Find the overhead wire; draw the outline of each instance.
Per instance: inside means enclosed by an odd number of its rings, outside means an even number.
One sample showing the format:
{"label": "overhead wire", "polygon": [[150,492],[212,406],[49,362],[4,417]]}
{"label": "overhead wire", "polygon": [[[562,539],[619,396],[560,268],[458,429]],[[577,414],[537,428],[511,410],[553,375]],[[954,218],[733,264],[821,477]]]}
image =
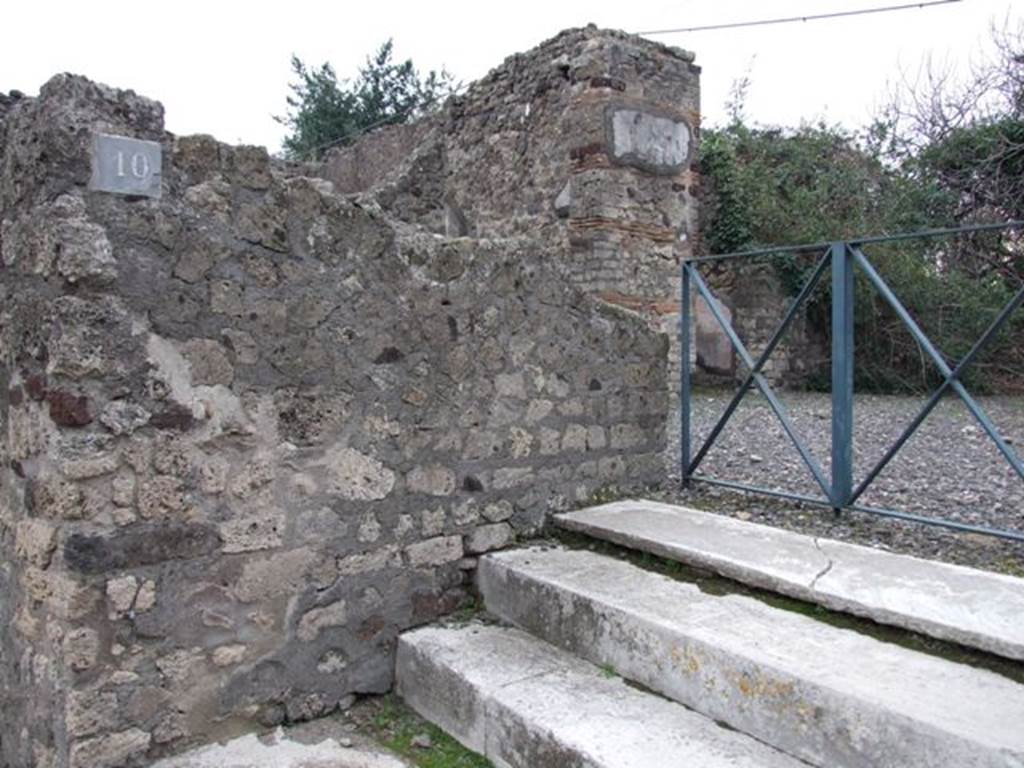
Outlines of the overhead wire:
{"label": "overhead wire", "polygon": [[[821,20],[875,14],[959,3],[964,0],[929,0],[925,2],[920,2],[826,13],[726,23],[667,29],[641,31],[634,33],[640,35],[660,35],[741,28]],[[306,149],[302,154],[305,159],[315,158],[322,152],[340,145],[351,139],[357,138],[394,120],[394,116],[389,116],[353,132],[343,135],[317,146]],[[447,95],[457,95],[469,86],[464,83]]]}
{"label": "overhead wire", "polygon": [[930,1],[861,9],[856,9],[826,13],[716,24],[678,28],[641,31],[634,33],[640,35],[657,35],[696,32],[782,24],[848,17],[923,8],[962,2],[962,0],[930,0]]}

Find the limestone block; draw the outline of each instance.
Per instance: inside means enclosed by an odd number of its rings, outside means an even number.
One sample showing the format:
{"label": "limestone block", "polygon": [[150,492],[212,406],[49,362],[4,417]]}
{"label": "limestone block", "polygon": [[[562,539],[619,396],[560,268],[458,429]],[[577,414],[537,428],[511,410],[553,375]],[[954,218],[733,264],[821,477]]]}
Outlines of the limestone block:
{"label": "limestone block", "polygon": [[276,553],[263,559],[247,561],[243,567],[242,572],[232,591],[236,598],[244,602],[252,602],[300,590],[309,585],[307,581],[312,576],[316,583],[330,583],[334,577],[333,571],[325,571],[323,566],[309,548],[303,547],[297,549]]}
{"label": "limestone block", "polygon": [[498,434],[489,430],[471,429],[466,432],[462,457],[470,460],[474,460],[490,458],[501,450],[501,440]]}
{"label": "limestone block", "polygon": [[94,458],[73,460],[62,462],[60,466],[62,474],[70,480],[81,480],[99,477],[115,472],[120,462],[119,456],[115,454],[98,455]]}
{"label": "limestone block", "polygon": [[567,451],[582,451],[586,450],[587,442],[587,429],[583,425],[577,424],[572,424],[567,426],[562,436],[561,445],[562,450]]}
{"label": "limestone block", "polygon": [[213,652],[212,659],[214,664],[219,667],[231,666],[239,663],[244,660],[247,649],[245,645],[239,644],[229,644],[217,647]]}
{"label": "limestone block", "polygon": [[357,538],[360,542],[367,543],[371,543],[377,541],[380,537],[382,530],[380,523],[372,513],[368,513],[363,518],[357,530]]}
{"label": "limestone block", "polygon": [[237,363],[245,365],[252,365],[259,361],[259,349],[252,335],[244,331],[233,329],[225,329],[221,332],[225,339],[227,347],[234,352]]}
{"label": "limestone block", "polygon": [[72,621],[80,619],[93,612],[103,595],[99,590],[61,572],[55,572],[51,569],[46,572],[47,606],[54,616],[65,621]]}
{"label": "limestone block", "polygon": [[78,628],[71,631],[65,636],[63,644],[63,651],[65,663],[74,671],[81,671],[91,668],[96,662],[100,649],[100,639],[98,633],[90,628]]}
{"label": "limestone block", "polygon": [[349,576],[368,573],[389,568],[396,568],[401,566],[401,554],[397,547],[389,546],[370,552],[352,555],[340,559],[337,563],[337,576]]}
{"label": "limestone block", "polygon": [[610,432],[610,444],[613,449],[627,449],[632,448],[640,444],[644,441],[644,431],[639,427],[633,424],[616,424],[611,427]]}
{"label": "limestone block", "polygon": [[55,526],[41,519],[27,519],[18,522],[15,531],[15,553],[17,557],[41,568],[46,568],[49,564],[56,545],[56,538],[57,530]]}
{"label": "limestone block", "polygon": [[225,347],[218,342],[210,339],[192,339],[183,346],[182,353],[189,363],[191,372],[191,378],[193,386],[205,385],[210,386],[219,385],[230,386],[234,377],[234,371]]}
{"label": "limestone block", "polygon": [[165,710],[174,707],[174,697],[171,692],[152,685],[145,685],[134,688],[128,697],[127,704],[124,708],[125,718],[128,722],[148,722]]}
{"label": "limestone block", "polygon": [[345,600],[340,600],[328,605],[311,609],[304,614],[299,622],[296,632],[297,637],[304,642],[309,642],[315,639],[324,628],[343,626],[347,623],[347,609]]}
{"label": "limestone block", "polygon": [[203,665],[204,655],[201,648],[194,647],[192,648],[178,648],[156,659],[155,664],[160,673],[175,687],[185,686],[203,674]]}
{"label": "limestone block", "polygon": [[537,423],[546,417],[553,409],[554,405],[550,400],[542,399],[534,399],[529,402],[526,413],[526,420],[530,423]]}
{"label": "limestone block", "polygon": [[222,225],[226,226],[230,223],[231,203],[231,186],[222,181],[214,179],[200,183],[186,189],[183,196],[185,203],[200,212],[207,214]]}
{"label": "limestone block", "polygon": [[304,295],[293,302],[289,308],[289,319],[293,324],[303,328],[315,328],[325,320],[338,306],[338,299]]}
{"label": "limestone block", "polygon": [[37,602],[41,602],[49,598],[53,593],[49,578],[49,574],[41,568],[29,566],[23,570],[21,576],[21,582],[26,596],[30,599]]}
{"label": "limestone block", "polygon": [[530,455],[534,438],[532,434],[526,430],[520,427],[512,427],[510,430],[510,455],[514,458],[525,458]]}
{"label": "limestone block", "polygon": [[394,530],[394,535],[397,540],[403,540],[415,536],[416,526],[414,518],[410,515],[400,515]]}
{"label": "limestone block", "polygon": [[91,735],[100,731],[109,731],[115,729],[118,724],[120,712],[116,694],[112,692],[99,692],[92,690],[70,691],[66,707],[66,720],[68,735],[77,738]]}
{"label": "limestone block", "polygon": [[158,475],[139,485],[138,494],[138,506],[140,515],[146,519],[158,519],[170,516],[182,510],[185,504],[182,481],[178,478],[164,475]]}
{"label": "limestone block", "polygon": [[235,233],[240,239],[265,246],[271,250],[282,252],[287,252],[287,209],[269,202],[244,203],[237,209],[235,217]]}
{"label": "limestone block", "polygon": [[57,757],[56,750],[41,743],[36,742],[33,747],[34,768],[58,768]]}
{"label": "limestone block", "polygon": [[82,517],[84,508],[84,499],[82,491],[77,484],[59,481],[52,478],[39,483],[33,490],[33,502],[34,508],[39,515],[51,519],[78,519]]}
{"label": "limestone block", "polygon": [[569,398],[558,405],[558,412],[563,415],[569,417],[576,417],[581,416],[585,413],[585,408],[582,401],[578,398]]}
{"label": "limestone block", "polygon": [[557,454],[560,449],[561,432],[546,427],[541,429],[539,433],[540,453],[547,456]]}
{"label": "limestone block", "polygon": [[479,513],[477,504],[473,499],[469,499],[464,502],[453,506],[451,517],[456,526],[464,526],[474,524],[479,520]]}
{"label": "limestone block", "polygon": [[465,553],[470,554],[478,554],[506,547],[513,539],[513,531],[510,524],[503,522],[482,526],[475,529],[465,538]]}
{"label": "limestone block", "polygon": [[598,425],[591,425],[587,427],[587,433],[586,440],[587,450],[599,450],[605,447],[607,443],[606,434],[604,428]]}
{"label": "limestone block", "polygon": [[347,447],[333,449],[326,455],[325,461],[328,478],[328,492],[350,499],[367,501],[385,498],[393,490],[395,482],[395,474],[378,460]]}
{"label": "limestone block", "polygon": [[438,508],[424,510],[420,513],[421,521],[421,529],[424,536],[430,537],[439,535],[444,530],[445,516],[445,511],[443,507],[436,507]]}
{"label": "limestone block", "polygon": [[613,480],[618,479],[624,476],[626,471],[626,464],[620,456],[609,456],[599,460],[598,465],[598,478],[602,480]]}
{"label": "limestone block", "polygon": [[138,593],[138,581],[135,576],[128,575],[108,580],[106,587],[107,600],[110,606],[110,618],[115,619],[127,614],[131,609]]}
{"label": "limestone block", "polygon": [[211,311],[217,314],[222,314],[234,317],[241,317],[245,311],[245,305],[242,286],[235,282],[228,280],[215,280],[210,283],[210,303]]}
{"label": "limestone block", "polygon": [[68,283],[74,284],[87,282],[99,285],[108,284],[117,278],[116,262],[112,253],[112,248],[104,229],[97,224],[80,219],[72,219],[59,222],[55,229],[55,246],[59,246],[57,262],[58,271]]}
{"label": "limestone block", "polygon": [[147,579],[142,584],[136,596],[134,609],[136,613],[142,613],[154,608],[156,601],[156,583],[152,580]]}
{"label": "limestone block", "polygon": [[131,317],[121,299],[111,296],[86,297],[65,295],[53,300],[52,305],[59,324],[49,342],[49,358],[46,369],[47,375],[59,375],[77,379],[92,377],[107,377],[123,371],[126,362],[135,350],[131,335]]}
{"label": "limestone block", "polygon": [[122,768],[143,756],[149,748],[152,735],[137,728],[75,742],[71,748],[69,768]]}
{"label": "limestone block", "polygon": [[231,519],[219,525],[219,530],[223,543],[223,552],[233,553],[271,549],[281,545],[285,522],[285,514],[283,510],[276,508],[255,511],[250,514]]}
{"label": "limestone block", "polygon": [[500,397],[505,397],[525,400],[527,397],[524,378],[521,372],[506,374],[500,374],[496,376],[494,382],[495,390],[495,394]]}
{"label": "limestone block", "polygon": [[549,377],[545,382],[545,392],[550,396],[561,399],[568,396],[571,390],[569,382],[557,375]]}
{"label": "limestone block", "polygon": [[459,560],[463,555],[463,541],[461,536],[442,536],[425,540],[406,547],[405,552],[410,564],[415,567],[436,566]]}
{"label": "limestone block", "polygon": [[19,407],[10,408],[7,432],[9,454],[12,459],[21,460],[44,452],[57,441],[57,430],[53,422],[37,404],[33,403]]}
{"label": "limestone block", "polygon": [[116,506],[124,508],[130,507],[134,505],[134,497],[136,485],[135,476],[129,471],[125,471],[116,475],[112,482],[112,501]]}
{"label": "limestone block", "polygon": [[215,454],[203,457],[199,463],[198,472],[200,489],[205,493],[211,495],[217,495],[224,492],[226,488],[230,466],[227,460],[221,456]]}
{"label": "limestone block", "polygon": [[484,506],[481,513],[483,518],[488,521],[494,523],[504,521],[508,519],[513,515],[514,509],[512,502],[506,499],[501,499]]}
{"label": "limestone block", "polygon": [[197,243],[180,255],[174,266],[173,275],[178,278],[188,283],[196,283],[203,279],[206,275],[220,259],[224,258],[227,254],[222,251],[218,252],[209,244],[203,243]]}
{"label": "limestone block", "polygon": [[348,660],[343,652],[332,648],[321,656],[316,664],[316,672],[322,672],[326,675],[334,675],[344,670],[348,665]]}
{"label": "limestone block", "polygon": [[229,157],[237,180],[242,186],[256,190],[263,190],[270,187],[272,180],[270,165],[270,158],[266,148],[260,146],[240,145],[231,148]]}
{"label": "limestone block", "polygon": [[411,493],[421,493],[436,496],[449,496],[454,492],[456,485],[456,477],[454,472],[449,468],[439,465],[428,465],[414,468],[406,477],[407,490]]}

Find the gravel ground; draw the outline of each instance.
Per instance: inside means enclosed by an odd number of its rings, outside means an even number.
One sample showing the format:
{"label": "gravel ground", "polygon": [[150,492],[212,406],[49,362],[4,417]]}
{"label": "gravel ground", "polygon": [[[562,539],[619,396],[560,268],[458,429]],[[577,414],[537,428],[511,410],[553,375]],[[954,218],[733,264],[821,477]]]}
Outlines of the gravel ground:
{"label": "gravel ground", "polygon": [[[958,398],[945,400],[938,406],[857,503],[975,525],[1012,530],[1024,534],[1024,484]],[[741,493],[698,483],[689,491],[670,489],[654,495],[658,498],[807,533],[1024,576],[1024,543],[881,518],[858,512],[844,512],[837,518],[829,509]],[[822,493],[763,398],[752,393],[745,398],[697,472],[712,477],[820,497]],[[924,398],[858,395],[855,402],[855,486],[890,446],[921,407]],[[783,393],[782,399],[800,435],[821,464],[828,478],[831,431],[829,395],[814,393]],[[1019,454],[1024,446],[1024,397],[991,397],[978,399],[1004,437]],[[703,391],[693,399],[693,452],[697,450],[732,396],[729,392]],[[669,430],[673,449],[678,450],[678,429]]]}

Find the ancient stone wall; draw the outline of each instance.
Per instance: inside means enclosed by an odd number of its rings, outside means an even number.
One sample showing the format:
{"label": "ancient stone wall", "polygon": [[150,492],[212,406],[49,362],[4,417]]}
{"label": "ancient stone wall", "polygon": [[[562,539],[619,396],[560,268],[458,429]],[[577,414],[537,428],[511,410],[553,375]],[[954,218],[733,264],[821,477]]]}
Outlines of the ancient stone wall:
{"label": "ancient stone wall", "polygon": [[[58,76],[34,99],[16,100],[0,114],[0,707],[0,763],[11,766],[134,766],[188,745],[263,725],[320,716],[355,694],[390,688],[395,634],[452,610],[464,600],[475,555],[536,531],[549,511],[582,502],[603,486],[652,484],[660,478],[666,413],[665,339],[634,314],[585,296],[562,278],[563,242],[517,236],[523,228],[476,224],[475,238],[445,238],[398,220],[371,198],[344,197],[328,182],[271,160],[264,150],[166,134],[160,104],[72,76]],[[88,192],[91,136],[98,131],[158,141],[164,150],[161,199]],[[591,76],[578,90],[621,98]],[[467,220],[475,208],[459,200]]]}
{"label": "ancient stone wall", "polygon": [[[788,294],[771,262],[739,262],[714,264],[705,270],[706,280],[717,296],[736,333],[755,359],[760,355],[783,319],[794,297]],[[799,312],[762,370],[770,381],[785,388],[806,388],[828,375],[829,353],[825,330],[811,321],[805,312]],[[691,360],[695,383],[706,385],[731,385],[745,377],[747,372],[703,301],[694,297]]]}
{"label": "ancient stone wall", "polygon": [[[788,295],[774,268],[769,264],[741,266],[732,277],[730,287],[722,292],[735,310],[734,327],[753,355],[757,357],[765,347],[783,318],[794,297]],[[764,373],[772,381],[784,387],[805,388],[814,377],[828,376],[829,353],[825,331],[811,323],[805,313],[801,312],[797,316],[776,350],[765,364]]]}
{"label": "ancient stone wall", "polygon": [[[633,308],[670,339],[670,391],[676,394],[679,380],[679,260],[692,256],[698,241],[699,176],[695,168],[700,124],[699,72],[693,54],[622,33],[591,28],[565,31],[530,52],[513,56],[436,113],[413,124],[380,129],[330,153],[321,173],[346,192],[363,192],[395,216],[441,234],[484,236],[527,235],[563,245],[560,269],[579,288],[606,301]],[[715,291],[735,319],[735,329],[752,349],[763,349],[789,301],[775,277],[763,272],[725,269],[708,277]],[[800,387],[820,368],[823,351],[820,339],[801,317],[768,364],[766,374],[779,384]],[[735,362],[727,339],[708,314],[699,335],[694,328],[691,363],[696,382],[728,385],[745,370]]]}
{"label": "ancient stone wall", "polygon": [[366,191],[393,214],[441,233],[480,236],[528,235],[563,247],[557,266],[583,291],[638,311],[672,340],[673,360],[678,361],[678,263],[692,252],[697,226],[696,146],[699,140],[699,70],[691,53],[625,34],[592,28],[568,30],[527,53],[513,56],[416,128],[423,140],[414,152],[406,152],[396,133],[372,134],[354,146],[336,150],[325,165],[325,175],[337,183],[349,182],[356,157],[375,156],[374,171],[349,189]]}

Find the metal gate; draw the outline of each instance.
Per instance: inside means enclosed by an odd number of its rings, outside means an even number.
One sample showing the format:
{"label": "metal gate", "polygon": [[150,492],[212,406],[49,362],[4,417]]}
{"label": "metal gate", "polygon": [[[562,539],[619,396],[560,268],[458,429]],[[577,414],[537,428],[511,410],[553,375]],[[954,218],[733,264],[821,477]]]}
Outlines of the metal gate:
{"label": "metal gate", "polygon": [[[681,475],[684,488],[697,481],[736,490],[790,499],[839,511],[845,510],[1023,541],[1024,533],[980,526],[857,504],[859,499],[946,394],[955,392],[1019,477],[1024,482],[1024,465],[983,409],[962,383],[963,374],[1024,301],[1023,285],[959,362],[952,368],[876,270],[866,254],[864,248],[881,243],[948,236],[971,232],[1020,229],[1024,222],[1016,221],[1000,224],[933,230],[897,235],[749,251],[689,259],[682,264],[681,312]],[[944,379],[894,443],[855,486],[853,469],[854,337],[854,272],[858,269],[902,321],[920,347],[934,363]],[[826,272],[831,272],[831,472],[829,477],[795,430],[791,418],[761,370]],[[698,269],[702,263],[761,258],[808,251],[824,251],[760,355],[755,359],[729,323]],[[821,497],[769,489],[700,474],[696,472],[743,398],[754,386],[763,395],[821,491]],[[696,453],[692,452],[690,347],[691,295],[694,288],[705,302],[748,372],[728,405]]]}

